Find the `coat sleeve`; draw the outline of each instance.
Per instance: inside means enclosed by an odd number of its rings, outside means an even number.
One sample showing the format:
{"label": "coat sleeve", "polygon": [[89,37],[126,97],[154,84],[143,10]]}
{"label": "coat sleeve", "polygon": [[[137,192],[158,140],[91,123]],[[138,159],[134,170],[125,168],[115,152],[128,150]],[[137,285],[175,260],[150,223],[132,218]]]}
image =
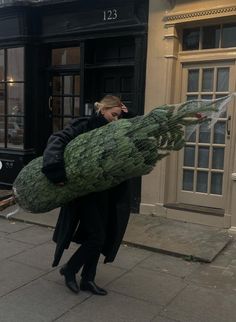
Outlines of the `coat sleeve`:
{"label": "coat sleeve", "polygon": [[64,164],[64,151],[67,144],[77,136],[87,131],[87,120],[75,119],[67,126],[62,130],[51,135],[49,139],[46,147],[43,154],[43,164],[42,171],[50,181],[54,183],[65,182],[66,180],[66,174]]}

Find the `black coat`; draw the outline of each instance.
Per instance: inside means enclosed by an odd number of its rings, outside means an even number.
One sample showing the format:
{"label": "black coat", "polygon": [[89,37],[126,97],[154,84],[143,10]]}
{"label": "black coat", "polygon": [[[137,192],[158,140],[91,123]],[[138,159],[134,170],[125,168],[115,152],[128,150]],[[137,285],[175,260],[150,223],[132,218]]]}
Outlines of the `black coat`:
{"label": "black coat", "polygon": [[[82,225],[80,225],[80,214],[86,215],[87,212],[95,212],[99,211],[106,220],[104,222],[104,229],[106,236],[104,246],[102,252],[105,257],[104,262],[112,262],[116,256],[124,235],[128,223],[130,211],[130,196],[129,181],[125,181],[119,185],[106,191],[94,193],[76,199],[61,208],[57,223],[54,232],[53,239],[57,244],[54,259],[53,266],[57,266],[65,249],[69,247],[71,241],[78,243],[82,243],[86,238]],[[66,181],[66,175],[64,167],[64,161],[63,156],[66,145],[78,135],[103,126],[108,123],[103,116],[95,114],[90,119],[76,119],[63,130],[52,135],[49,139],[48,144],[44,152],[43,159],[43,165],[42,172],[52,181],[56,183]]]}

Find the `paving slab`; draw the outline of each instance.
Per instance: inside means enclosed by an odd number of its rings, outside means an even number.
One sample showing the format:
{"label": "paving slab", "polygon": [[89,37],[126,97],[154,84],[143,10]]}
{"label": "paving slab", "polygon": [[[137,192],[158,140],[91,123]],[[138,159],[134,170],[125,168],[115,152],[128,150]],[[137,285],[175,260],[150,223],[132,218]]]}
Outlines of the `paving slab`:
{"label": "paving slab", "polygon": [[[51,266],[53,260],[53,256],[55,248],[55,246],[51,243],[45,243],[42,245],[36,246],[21,253],[11,258],[12,261],[25,264],[26,265],[40,269],[44,271],[49,271],[53,269]],[[18,243],[20,242],[16,242],[14,243]]]}
{"label": "paving slab", "polygon": [[33,245],[38,245],[46,242],[51,241],[52,237],[52,229],[50,228],[45,228],[31,225],[31,226],[26,229],[25,229],[12,233],[9,234],[8,237],[9,238],[13,240],[19,241],[23,241],[23,242],[32,244]]}
{"label": "paving slab", "polygon": [[150,270],[143,269],[139,268],[134,269],[129,271],[124,275],[113,282],[109,284],[108,289],[117,292],[121,294],[126,295],[149,302],[154,304],[161,305],[165,305],[177,295],[181,290],[185,288],[187,284],[181,279],[173,276],[161,273],[156,273],[154,272],[151,274]]}
{"label": "paving slab", "polygon": [[27,224],[21,222],[17,222],[13,220],[10,221],[3,218],[0,218],[0,232],[11,233],[26,229],[29,227],[33,226],[29,224],[25,225]]}
{"label": "paving slab", "polygon": [[154,274],[160,272],[172,275],[178,277],[184,278],[188,276],[195,271],[196,271],[201,264],[199,262],[195,262],[187,261],[181,258],[166,255],[157,253],[155,254],[151,253],[153,254],[147,258],[143,261],[138,264],[137,267],[144,268],[152,271],[154,272],[150,272],[150,274]]}
{"label": "paving slab", "polygon": [[80,296],[74,294],[60,285],[43,279],[37,279],[37,280],[25,286],[20,288],[5,296],[0,298],[0,321],[9,322],[51,322],[81,302],[89,296],[84,292],[78,295]]}
{"label": "paving slab", "polygon": [[220,267],[212,265],[205,264],[201,264],[201,266],[191,274],[187,276],[185,281],[188,283],[195,284],[195,285],[207,287],[216,289],[221,290],[226,292],[230,290],[236,291],[236,267],[231,265],[230,265],[226,267]]}
{"label": "paving slab", "polygon": [[14,241],[9,239],[3,238],[0,243],[0,261],[11,258],[16,255],[19,254],[23,253],[26,250],[30,249],[32,246],[29,244],[17,241]]}
{"label": "paving slab", "polygon": [[134,298],[125,296],[121,294],[110,292],[108,296],[104,297],[97,297],[93,296],[64,315],[60,318],[55,321],[60,322],[76,322],[81,321],[92,322],[96,321],[97,322],[147,322],[152,320],[158,313],[161,309],[160,306],[151,304]]}
{"label": "paving slab", "polygon": [[124,237],[124,241],[129,244],[145,248],[153,251],[157,251],[178,256],[183,256],[195,260],[206,262],[211,262],[226,246],[231,240],[227,230],[201,225],[188,223],[157,216],[132,215],[126,233]]}
{"label": "paving slab", "polygon": [[38,277],[42,275],[42,271],[35,268],[29,267],[23,264],[13,262],[9,260],[5,260],[7,261],[2,261],[0,264],[1,265],[0,270],[0,297],[32,281]]}
{"label": "paving slab", "polygon": [[130,247],[124,244],[120,247],[120,248],[114,262],[111,265],[122,268],[129,269],[130,269],[134,267],[145,260],[149,257],[152,256],[153,252],[150,252],[142,249]]}
{"label": "paving slab", "polygon": [[235,322],[236,310],[236,293],[225,293],[214,290],[193,285],[189,285],[161,312],[161,315],[170,318],[176,319],[177,321],[186,322]]}

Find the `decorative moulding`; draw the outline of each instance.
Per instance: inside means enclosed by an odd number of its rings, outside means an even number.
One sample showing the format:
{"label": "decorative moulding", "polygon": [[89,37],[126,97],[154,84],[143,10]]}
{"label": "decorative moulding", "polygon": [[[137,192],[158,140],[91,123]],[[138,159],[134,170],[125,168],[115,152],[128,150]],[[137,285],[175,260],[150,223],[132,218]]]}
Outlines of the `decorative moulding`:
{"label": "decorative moulding", "polygon": [[210,19],[215,18],[232,16],[236,16],[236,6],[228,6],[226,7],[218,7],[211,9],[207,9],[195,11],[183,12],[169,13],[164,16],[165,26],[176,24],[187,22],[195,20],[199,20]]}

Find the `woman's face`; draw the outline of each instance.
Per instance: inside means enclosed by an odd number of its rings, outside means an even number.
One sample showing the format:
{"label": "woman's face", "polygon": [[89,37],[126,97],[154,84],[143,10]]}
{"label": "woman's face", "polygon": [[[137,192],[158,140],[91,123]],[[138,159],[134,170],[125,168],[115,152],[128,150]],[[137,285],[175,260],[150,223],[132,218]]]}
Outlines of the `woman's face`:
{"label": "woman's face", "polygon": [[108,122],[112,122],[118,120],[121,115],[121,107],[120,107],[116,106],[118,107],[114,107],[107,109],[105,109],[101,111],[102,114]]}

